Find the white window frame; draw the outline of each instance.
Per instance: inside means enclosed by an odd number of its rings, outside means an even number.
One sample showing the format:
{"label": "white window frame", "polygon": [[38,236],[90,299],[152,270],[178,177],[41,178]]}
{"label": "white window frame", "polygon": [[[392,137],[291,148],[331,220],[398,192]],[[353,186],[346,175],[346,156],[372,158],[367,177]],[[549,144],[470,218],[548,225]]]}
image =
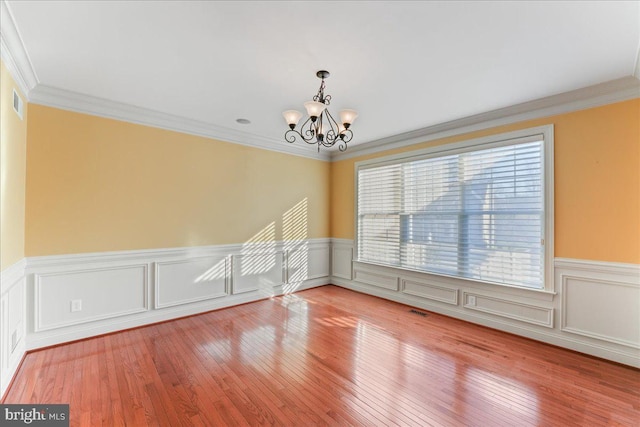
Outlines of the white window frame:
{"label": "white window frame", "polygon": [[[489,284],[498,288],[513,288],[525,291],[548,293],[555,293],[554,278],[554,125],[547,125],[471,139],[393,155],[357,162],[354,167],[354,196],[355,256],[354,261],[362,264],[379,265],[368,261],[361,261],[357,258],[359,245],[358,238],[359,223],[358,212],[358,178],[360,169],[434,157],[438,157],[508,145],[526,139],[538,137],[543,140],[544,159],[542,166],[542,173],[544,197],[544,215],[543,220],[544,238],[544,259],[543,288],[535,288],[491,282],[486,282],[481,280],[421,271],[419,273],[475,283]],[[381,265],[403,271],[417,271],[405,267]]]}

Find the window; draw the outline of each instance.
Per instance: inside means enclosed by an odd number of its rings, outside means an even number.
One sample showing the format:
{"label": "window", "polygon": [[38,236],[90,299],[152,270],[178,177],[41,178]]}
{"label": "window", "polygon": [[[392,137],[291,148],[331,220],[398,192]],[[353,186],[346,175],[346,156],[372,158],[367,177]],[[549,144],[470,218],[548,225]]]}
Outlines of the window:
{"label": "window", "polygon": [[419,152],[410,156],[396,157],[359,163],[357,167],[357,261],[366,262],[506,285],[538,289],[545,289],[546,242],[550,227],[549,221],[552,199],[545,190],[553,174],[544,171],[554,166],[544,164],[552,161],[552,127],[545,127],[543,132],[532,135],[522,131],[515,138],[495,137],[490,139],[476,140]]}

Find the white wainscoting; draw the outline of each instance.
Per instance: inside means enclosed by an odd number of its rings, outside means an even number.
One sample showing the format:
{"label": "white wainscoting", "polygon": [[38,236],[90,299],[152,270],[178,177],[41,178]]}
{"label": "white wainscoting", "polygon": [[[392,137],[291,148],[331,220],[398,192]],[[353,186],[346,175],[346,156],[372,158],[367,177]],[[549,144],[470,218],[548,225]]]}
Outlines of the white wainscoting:
{"label": "white wainscoting", "polygon": [[370,285],[389,290],[398,291],[400,278],[394,274],[384,274],[384,272],[380,270],[372,270],[368,266],[362,265],[353,268],[353,280]]}
{"label": "white wainscoting", "polygon": [[543,326],[553,329],[553,319],[554,309],[550,307],[543,307],[516,302],[508,299],[492,297],[476,293],[468,292],[463,292],[464,308],[478,311],[506,318]]}
{"label": "white wainscoting", "polygon": [[636,350],[640,350],[640,269],[637,265],[619,264],[560,259],[556,261],[556,276],[563,296],[562,301],[560,327],[561,331],[592,339],[597,342],[605,342]]}
{"label": "white wainscoting", "polygon": [[301,280],[314,279],[326,277],[330,274],[330,249],[329,245],[323,246],[309,247],[308,243],[293,248],[287,251],[287,282],[297,282]]}
{"label": "white wainscoting", "polygon": [[332,277],[341,279],[352,280],[353,276],[352,263],[354,249],[352,240],[340,239],[332,239],[332,250],[331,255]]}
{"label": "white wainscoting", "polygon": [[353,242],[345,239],[336,239],[333,243],[331,282],[336,285],[530,338],[632,366],[640,367],[640,265],[635,265],[565,259],[556,259],[554,265],[554,287],[557,293],[508,287],[358,262],[348,258],[354,251]]}
{"label": "white wainscoting", "polygon": [[[34,333],[48,330],[143,312],[148,310],[148,276],[146,263],[132,266],[110,267],[43,274],[34,274],[35,297],[34,304]],[[78,308],[74,311],[73,302],[77,302]]]}
{"label": "white wainscoting", "polygon": [[17,369],[26,351],[25,340],[26,317],[25,302],[25,273],[26,261],[23,259],[2,271],[0,279],[0,397],[3,396]]}
{"label": "white wainscoting", "polygon": [[417,281],[405,279],[401,279],[401,288],[403,293],[431,300],[442,302],[456,306],[458,305],[458,289],[454,289],[450,288],[445,285],[438,285],[438,281],[434,279],[431,283],[426,283],[422,281]]}
{"label": "white wainscoting", "polygon": [[[155,308],[158,309],[223,297],[229,295],[230,257],[223,255],[218,256],[198,257],[172,261],[155,262],[155,278],[154,282],[155,296]],[[175,285],[182,282],[182,286]]]}
{"label": "white wainscoting", "polygon": [[275,287],[284,285],[286,280],[285,275],[284,251],[275,251],[271,253],[250,253],[246,254],[232,255],[232,294],[239,294],[254,291],[265,290],[269,292]]}
{"label": "white wainscoting", "polygon": [[329,259],[330,239],[310,239],[305,241],[230,245],[56,256],[32,258],[26,259],[26,328],[25,349],[29,350],[93,336],[258,300],[276,295],[328,284],[330,272]]}

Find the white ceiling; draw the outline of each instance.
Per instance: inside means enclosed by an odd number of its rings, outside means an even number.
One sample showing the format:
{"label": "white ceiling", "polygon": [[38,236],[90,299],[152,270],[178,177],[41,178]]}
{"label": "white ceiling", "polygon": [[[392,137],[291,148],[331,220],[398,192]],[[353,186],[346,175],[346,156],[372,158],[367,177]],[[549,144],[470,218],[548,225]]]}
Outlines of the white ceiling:
{"label": "white ceiling", "polygon": [[[354,125],[354,144],[361,144],[449,121],[633,75],[636,68],[640,36],[640,2],[549,2],[489,2],[471,1],[449,2],[353,1],[328,2],[97,1],[7,1],[8,6],[36,77],[35,89],[52,88],[79,93],[194,120],[243,134],[246,139],[263,138],[281,141],[286,127],[280,112],[291,108],[303,111],[302,103],[314,95],[320,84],[314,73],[321,68],[331,71],[325,92],[332,95],[331,112],[350,107],[361,113]],[[236,123],[238,118],[250,119],[249,126]]]}

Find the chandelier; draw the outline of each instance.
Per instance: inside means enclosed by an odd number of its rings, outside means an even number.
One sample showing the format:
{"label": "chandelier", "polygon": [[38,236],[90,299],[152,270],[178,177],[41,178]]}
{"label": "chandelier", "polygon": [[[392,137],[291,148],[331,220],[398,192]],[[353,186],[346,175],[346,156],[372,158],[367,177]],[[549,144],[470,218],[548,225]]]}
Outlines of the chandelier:
{"label": "chandelier", "polygon": [[314,100],[303,103],[309,116],[297,131],[296,127],[303,114],[296,110],[289,110],[282,113],[290,129],[285,134],[285,140],[292,144],[298,137],[308,144],[317,144],[319,153],[321,146],[328,147],[333,147],[337,142],[340,151],[345,151],[347,148],[347,143],[352,140],[353,134],[350,128],[351,125],[358,115],[356,111],[347,109],[339,113],[341,125],[334,119],[327,108],[331,100],[331,95],[324,95],[325,85],[325,79],[329,77],[330,73],[324,70],[316,72],[316,76],[321,79],[321,85],[316,95],[312,99]]}

